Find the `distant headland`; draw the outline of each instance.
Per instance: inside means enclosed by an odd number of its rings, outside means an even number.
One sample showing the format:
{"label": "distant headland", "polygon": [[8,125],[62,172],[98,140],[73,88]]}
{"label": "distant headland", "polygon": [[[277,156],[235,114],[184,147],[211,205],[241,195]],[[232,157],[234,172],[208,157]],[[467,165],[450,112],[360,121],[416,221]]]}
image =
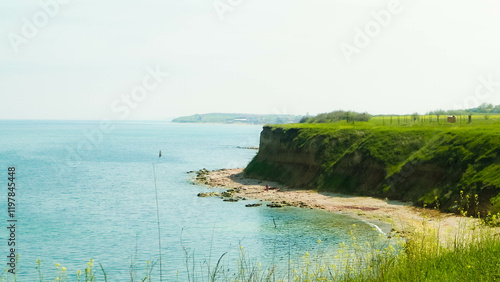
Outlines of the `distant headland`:
{"label": "distant headland", "polygon": [[234,124],[279,124],[296,123],[300,121],[304,116],[276,114],[272,115],[246,114],[234,113],[208,113],[206,114],[195,114],[195,115],[179,117],[172,120],[172,122],[179,123],[211,123]]}

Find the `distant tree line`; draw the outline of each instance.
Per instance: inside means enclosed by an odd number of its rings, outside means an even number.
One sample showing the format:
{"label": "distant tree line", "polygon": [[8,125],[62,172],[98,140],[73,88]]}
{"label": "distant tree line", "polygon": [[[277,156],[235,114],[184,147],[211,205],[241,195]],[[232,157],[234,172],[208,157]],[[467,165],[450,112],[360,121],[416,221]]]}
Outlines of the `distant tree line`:
{"label": "distant tree line", "polygon": [[367,113],[361,113],[350,111],[332,111],[334,112],[320,114],[314,117],[303,117],[300,121],[300,123],[332,123],[344,120],[348,122],[361,121],[370,121],[371,115]]}
{"label": "distant tree line", "polygon": [[426,114],[431,115],[437,115],[435,116],[442,115],[459,115],[478,114],[499,113],[500,113],[500,105],[493,106],[492,104],[484,103],[479,106],[475,108],[466,109],[454,110],[439,110],[431,111]]}

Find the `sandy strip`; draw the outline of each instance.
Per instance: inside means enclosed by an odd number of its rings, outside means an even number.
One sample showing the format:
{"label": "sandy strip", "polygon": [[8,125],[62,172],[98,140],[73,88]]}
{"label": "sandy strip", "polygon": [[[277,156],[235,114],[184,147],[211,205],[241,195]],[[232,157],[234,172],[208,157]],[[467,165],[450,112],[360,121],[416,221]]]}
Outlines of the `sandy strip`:
{"label": "sandy strip", "polygon": [[[278,183],[246,178],[242,174],[243,169],[224,169],[208,172],[200,182],[212,187],[218,187],[234,189],[233,197],[249,198],[307,208],[321,209],[336,212],[346,213],[360,218],[381,227],[385,234],[391,230],[403,236],[412,232],[423,225],[432,226],[440,230],[447,230],[451,232],[456,232],[458,228],[464,228],[464,222],[473,220],[451,214],[442,213],[432,210],[413,207],[408,203],[384,200],[370,197],[349,196],[330,193],[321,193],[311,190],[290,188]],[[266,184],[272,188],[266,191]]]}

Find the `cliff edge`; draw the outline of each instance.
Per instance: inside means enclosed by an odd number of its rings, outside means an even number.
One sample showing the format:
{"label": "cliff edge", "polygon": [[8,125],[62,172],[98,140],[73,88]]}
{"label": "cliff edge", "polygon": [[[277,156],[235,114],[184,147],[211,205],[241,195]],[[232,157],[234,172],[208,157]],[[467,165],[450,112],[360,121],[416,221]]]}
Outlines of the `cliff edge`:
{"label": "cliff edge", "polygon": [[370,127],[340,126],[320,124],[297,124],[282,126],[265,126],[261,134],[259,152],[244,170],[245,176],[275,181],[294,187],[312,188],[322,192],[338,192],[347,194],[372,196],[412,202],[421,206],[436,207],[444,211],[458,212],[466,210],[469,214],[484,213],[496,213],[500,211],[500,131],[495,127],[453,127],[449,126],[435,127],[416,126],[400,127]]}

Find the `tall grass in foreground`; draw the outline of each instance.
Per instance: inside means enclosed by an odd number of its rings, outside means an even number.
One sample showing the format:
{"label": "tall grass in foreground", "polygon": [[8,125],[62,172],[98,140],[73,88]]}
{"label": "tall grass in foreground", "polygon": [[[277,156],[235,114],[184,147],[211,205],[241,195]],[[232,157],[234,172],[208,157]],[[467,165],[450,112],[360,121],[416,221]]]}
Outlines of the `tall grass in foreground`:
{"label": "tall grass in foreground", "polygon": [[495,281],[500,279],[500,240],[497,230],[488,227],[478,222],[473,223],[462,221],[457,232],[452,233],[446,230],[432,228],[427,222],[422,222],[422,227],[409,236],[403,246],[403,250],[393,256],[385,256],[384,261],[375,267],[374,271],[362,270],[351,280],[356,281],[475,281]]}
{"label": "tall grass in foreground", "polygon": [[[419,228],[410,232],[405,239],[387,239],[361,243],[356,240],[357,231],[354,225],[351,232],[351,244],[341,243],[335,253],[328,253],[320,248],[313,254],[306,253],[297,261],[282,262],[278,265],[264,265],[250,260],[243,247],[240,247],[239,256],[235,264],[222,260],[224,254],[213,266],[186,254],[186,267],[189,274],[184,277],[179,276],[173,281],[374,281],[493,281],[500,280],[500,234],[497,229],[488,227],[479,221],[468,221],[464,219],[455,233],[438,224],[433,226],[426,220],[422,221]],[[115,279],[106,277],[105,267],[94,268],[94,262],[90,260],[84,272],[77,272],[76,279],[70,280],[64,267],[56,264],[56,271],[50,275],[42,274],[40,260],[33,270],[39,273],[40,281],[108,281],[115,281]],[[147,263],[145,274],[138,279],[131,276],[130,281],[159,281],[158,277],[151,277],[152,264]],[[16,277],[4,273],[0,278],[4,281],[16,281]]]}
{"label": "tall grass in foreground", "polygon": [[259,264],[247,264],[243,250],[238,263],[238,271],[230,273],[222,271],[217,272],[215,276],[195,279],[189,281],[363,281],[495,281],[500,280],[500,240],[498,230],[489,227],[478,221],[468,221],[464,220],[460,224],[458,231],[452,232],[443,227],[433,228],[426,219],[418,229],[412,231],[406,239],[388,240],[382,245],[368,242],[358,243],[355,237],[356,231],[351,233],[353,241],[348,245],[344,243],[340,244],[337,252],[333,254],[319,251],[315,254],[305,253],[300,262],[288,262],[288,267],[273,267],[264,268]]}

